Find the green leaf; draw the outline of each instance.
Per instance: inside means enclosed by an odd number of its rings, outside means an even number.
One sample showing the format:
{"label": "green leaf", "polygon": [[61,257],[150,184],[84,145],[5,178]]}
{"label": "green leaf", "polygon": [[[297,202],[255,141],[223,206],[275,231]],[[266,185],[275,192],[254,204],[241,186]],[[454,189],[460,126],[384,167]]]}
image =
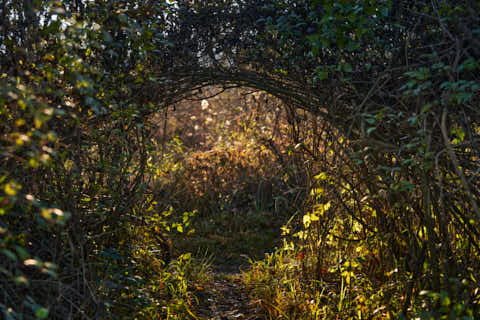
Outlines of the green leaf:
{"label": "green leaf", "polygon": [[452,83],[448,81],[447,82],[443,82],[439,87],[441,89],[447,89],[451,87]]}
{"label": "green leaf", "polygon": [[369,118],[365,119],[366,122],[370,124],[374,124],[376,121],[376,119],[374,118]]}
{"label": "green leaf", "polygon": [[328,78],[328,72],[326,71],[319,71],[321,72],[317,72],[317,76],[319,80],[324,80]]}
{"label": "green leaf", "polygon": [[382,9],[381,7],[381,12],[384,17],[388,16],[388,14],[389,8],[387,7],[383,7]]}
{"label": "green leaf", "polygon": [[347,64],[344,64],[343,68],[345,72],[351,73],[353,71],[352,67],[349,63],[345,63]]}
{"label": "green leaf", "polygon": [[105,42],[112,42],[113,40],[113,39],[109,32],[105,30],[103,30],[103,37]]}
{"label": "green leaf", "polygon": [[118,15],[118,20],[119,18],[120,22],[126,23],[128,19],[128,17],[124,14],[123,13]]}
{"label": "green leaf", "polygon": [[21,246],[17,246],[15,247],[19,257],[20,257],[20,259],[24,260],[29,258],[30,256],[26,250],[22,247]]}
{"label": "green leaf", "polygon": [[21,284],[25,286],[28,286],[29,284],[28,280],[24,275],[20,275],[16,277],[15,276],[14,282],[15,280],[15,283],[20,285]]}
{"label": "green leaf", "polygon": [[427,104],[423,106],[421,110],[421,114],[423,114],[430,110],[432,106],[431,104]]}
{"label": "green leaf", "polygon": [[468,102],[472,97],[474,95],[471,93],[463,92],[456,95],[457,103],[459,103],[459,104]]}
{"label": "green leaf", "polygon": [[10,259],[14,261],[17,261],[17,256],[11,251],[7,249],[3,249],[2,252],[4,254]]}
{"label": "green leaf", "polygon": [[46,319],[48,317],[49,311],[47,308],[42,307],[38,309],[37,309],[35,313],[36,318],[39,319]]}

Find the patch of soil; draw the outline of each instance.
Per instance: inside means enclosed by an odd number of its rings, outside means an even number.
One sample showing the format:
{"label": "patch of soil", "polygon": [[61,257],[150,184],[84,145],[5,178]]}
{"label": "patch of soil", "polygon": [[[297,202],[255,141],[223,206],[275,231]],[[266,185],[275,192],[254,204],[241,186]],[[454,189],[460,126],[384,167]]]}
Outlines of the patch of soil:
{"label": "patch of soil", "polygon": [[251,302],[241,280],[241,274],[237,273],[231,273],[215,272],[212,278],[212,282],[208,285],[202,293],[197,292],[197,296],[199,304],[195,309],[195,313],[203,320],[235,320],[239,319],[248,320],[265,320],[266,318],[262,315],[262,311],[259,306]]}

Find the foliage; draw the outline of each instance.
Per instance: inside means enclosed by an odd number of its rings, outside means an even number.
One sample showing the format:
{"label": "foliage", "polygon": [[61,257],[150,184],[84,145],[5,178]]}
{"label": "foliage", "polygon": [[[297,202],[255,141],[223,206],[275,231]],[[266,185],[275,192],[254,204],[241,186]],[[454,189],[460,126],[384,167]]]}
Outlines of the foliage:
{"label": "foliage", "polygon": [[[144,85],[145,63],[156,63],[153,52],[155,39],[151,33],[153,26],[161,22],[149,18],[144,11],[159,10],[164,4],[159,2],[157,8],[139,6],[133,2],[125,3],[63,1],[7,1],[2,4],[3,23],[2,28],[1,65],[0,128],[2,149],[0,174],[1,234],[1,312],[6,319],[57,318],[115,318],[124,312],[135,310],[143,298],[134,290],[143,280],[136,272],[148,261],[140,260],[135,248],[138,231],[146,224],[150,200],[146,195],[147,160],[157,151],[149,139],[152,129],[146,115],[161,107],[159,101],[142,95],[149,87]],[[165,241],[157,244],[163,252],[169,250]],[[163,220],[150,227],[164,228]],[[186,220],[174,226],[179,231]]]}
{"label": "foliage", "polygon": [[[6,319],[83,318],[153,317],[157,312],[173,319],[190,316],[195,283],[204,280],[204,263],[197,264],[187,252],[172,261],[172,239],[181,244],[196,220],[207,217],[210,208],[221,207],[214,219],[226,219],[238,203],[254,204],[258,213],[282,203],[296,214],[284,228],[285,245],[245,275],[250,286],[265,280],[269,287],[252,291],[273,318],[370,317],[471,318],[478,314],[479,226],[479,121],[478,102],[480,57],[478,3],[467,1],[308,0],[216,1],[5,1],[1,4],[2,30],[0,37],[0,251],[1,311]],[[215,84],[221,90],[248,86],[280,99],[285,121],[279,128],[271,119],[264,123],[283,132],[278,138],[267,136],[255,121],[235,134],[244,145],[221,144],[212,156],[202,152],[183,159],[186,143],[178,138],[161,141],[156,137],[162,113],[166,119],[170,106],[186,98],[204,99],[203,90]],[[263,185],[277,188],[267,198],[250,174],[264,175]],[[259,146],[259,162],[248,166],[254,146]],[[148,273],[149,264],[156,265],[157,275]],[[235,184],[247,172],[245,185]],[[216,126],[218,138],[225,127]],[[279,107],[264,112],[275,115]],[[234,180],[223,179],[232,171]]]}
{"label": "foliage", "polygon": [[[337,128],[324,128],[322,136],[326,164],[318,164],[312,180],[311,208],[302,218],[303,228],[297,229],[294,254],[302,257],[303,277],[310,288],[309,280],[322,281],[322,270],[338,270],[343,284],[350,285],[355,277],[360,293],[351,297],[368,297],[368,284],[362,281],[365,266],[375,261],[377,271],[367,274],[374,288],[385,294],[382,285],[397,285],[398,289],[391,292],[401,303],[384,304],[382,296],[368,298],[373,305],[380,303],[390,317],[417,315],[424,318],[461,317],[471,318],[478,310],[478,231],[475,226],[478,216],[478,148],[478,44],[472,37],[478,30],[477,6],[470,4],[407,2],[358,1],[354,2],[310,1],[294,10],[287,10],[280,4],[280,14],[267,22],[280,43],[300,43],[307,57],[316,58],[318,64],[310,81],[316,86],[314,94],[329,89],[335,93],[333,99],[326,98],[324,119]],[[282,57],[298,57],[297,46],[284,45]],[[291,29],[313,27],[306,39]],[[348,302],[349,294],[342,284],[340,291],[342,304]],[[288,76],[290,66],[286,60],[278,71]],[[344,317],[358,317],[351,305]],[[367,307],[368,312],[361,316],[382,316]],[[340,312],[339,308],[321,317],[328,317]],[[337,129],[342,138],[330,139]],[[298,141],[309,141],[307,134]]]}

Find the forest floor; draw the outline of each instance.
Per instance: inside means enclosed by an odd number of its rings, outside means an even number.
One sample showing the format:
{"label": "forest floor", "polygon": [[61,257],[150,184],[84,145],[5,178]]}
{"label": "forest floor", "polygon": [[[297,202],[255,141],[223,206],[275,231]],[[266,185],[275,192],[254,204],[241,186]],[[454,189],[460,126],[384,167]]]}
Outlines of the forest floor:
{"label": "forest floor", "polygon": [[261,320],[265,319],[260,308],[255,302],[251,300],[246,291],[243,284],[240,273],[226,273],[216,270],[212,276],[212,281],[206,286],[205,291],[201,294],[197,294],[197,298],[199,303],[195,311],[201,319],[216,320],[232,320],[236,319],[253,320]]}
{"label": "forest floor", "polygon": [[227,212],[219,212],[211,216],[207,224],[204,219],[200,219],[195,223],[196,231],[187,242],[177,241],[181,253],[187,250],[191,252],[210,252],[212,264],[209,269],[209,281],[203,284],[203,289],[195,292],[196,304],[192,311],[202,320],[229,320],[233,319],[256,320],[266,319],[265,312],[260,303],[251,298],[245,286],[243,276],[243,272],[247,271],[251,264],[264,258],[266,253],[273,251],[275,247],[280,245],[280,228],[286,219],[276,216],[274,212],[249,210],[243,213],[232,215]]}

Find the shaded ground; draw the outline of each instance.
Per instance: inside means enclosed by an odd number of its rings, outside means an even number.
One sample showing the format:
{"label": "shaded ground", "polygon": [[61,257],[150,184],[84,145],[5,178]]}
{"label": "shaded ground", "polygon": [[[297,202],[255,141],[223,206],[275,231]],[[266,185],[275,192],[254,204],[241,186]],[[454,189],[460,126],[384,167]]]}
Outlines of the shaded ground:
{"label": "shaded ground", "polygon": [[211,276],[211,281],[203,285],[203,289],[195,293],[198,304],[192,311],[203,320],[228,320],[232,319],[259,320],[267,319],[264,315],[264,309],[248,295],[243,282],[241,271],[247,270],[251,262],[264,259],[266,252],[272,252],[276,246],[280,246],[281,227],[285,224],[289,216],[287,212],[277,213],[272,210],[259,211],[252,207],[241,212],[225,210],[210,213],[209,217],[199,217],[193,221],[192,226],[196,231],[190,237],[175,240],[176,250],[183,252],[190,252],[200,258],[207,253],[212,255]]}
{"label": "shaded ground", "polygon": [[261,320],[266,319],[263,315],[263,311],[258,303],[249,298],[248,293],[244,288],[241,272],[249,267],[251,261],[255,261],[264,258],[266,252],[271,252],[279,243],[281,227],[287,220],[287,215],[282,216],[271,211],[256,211],[251,209],[244,212],[236,212],[232,213],[227,211],[212,213],[210,217],[197,219],[192,223],[197,232],[188,237],[188,241],[176,241],[177,250],[181,252],[191,252],[199,257],[206,252],[212,255],[211,281],[204,285],[204,290],[198,291],[194,294],[198,300],[198,306],[192,309],[201,319],[210,320],[228,320],[232,319]]}
{"label": "shaded ground", "polygon": [[203,293],[197,295],[199,303],[195,311],[201,319],[216,320],[232,320],[236,319],[253,320],[261,320],[266,319],[263,315],[258,305],[249,299],[248,294],[244,289],[240,274],[236,273],[228,273],[216,272],[213,276],[213,280],[208,285]]}
{"label": "shaded ground", "polygon": [[287,217],[281,216],[272,212],[264,211],[257,212],[251,210],[241,213],[233,214],[227,211],[214,213],[209,217],[204,218],[200,217],[193,222],[194,233],[188,237],[187,241],[180,241],[176,242],[176,248],[181,252],[192,252],[192,254],[204,255],[205,253],[213,255],[213,264],[217,266],[216,270],[222,272],[238,272],[240,268],[248,267],[250,258],[252,260],[263,259],[266,252],[271,252],[276,246],[280,245],[280,229],[287,220]]}

